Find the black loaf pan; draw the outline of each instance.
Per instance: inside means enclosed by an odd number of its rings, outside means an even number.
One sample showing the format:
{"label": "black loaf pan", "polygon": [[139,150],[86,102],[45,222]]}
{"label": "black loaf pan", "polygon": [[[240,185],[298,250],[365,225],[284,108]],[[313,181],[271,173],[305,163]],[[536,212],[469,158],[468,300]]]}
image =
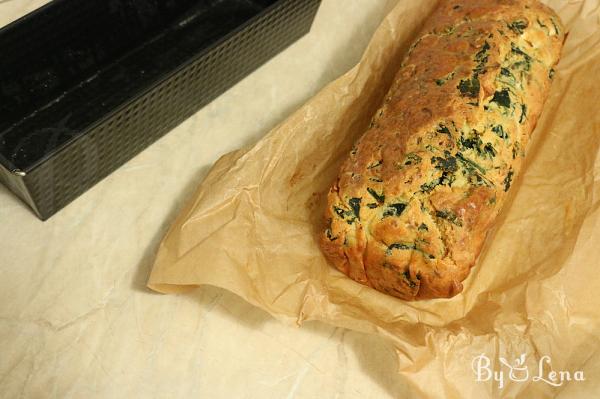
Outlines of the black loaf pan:
{"label": "black loaf pan", "polygon": [[56,0],[0,30],[0,181],[30,206],[42,221],[47,219],[121,165],[215,98],[280,51],[309,31],[320,0]]}

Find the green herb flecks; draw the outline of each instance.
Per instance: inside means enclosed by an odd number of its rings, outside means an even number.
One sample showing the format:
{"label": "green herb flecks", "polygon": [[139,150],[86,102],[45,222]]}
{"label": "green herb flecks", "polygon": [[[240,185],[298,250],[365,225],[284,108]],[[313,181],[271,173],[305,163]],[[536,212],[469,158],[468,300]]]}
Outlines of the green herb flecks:
{"label": "green herb flecks", "polygon": [[385,196],[382,192],[381,194],[377,193],[374,189],[370,188],[367,188],[368,193],[379,203],[381,204],[382,203],[385,201]]}
{"label": "green herb flecks", "polygon": [[386,208],[383,213],[383,218],[392,216],[396,217],[401,215],[405,209],[406,209],[407,205],[403,203],[395,203],[391,204],[388,204]]}
{"label": "green herb flecks", "polygon": [[515,142],[512,149],[512,158],[515,159],[519,154],[520,150],[520,146],[519,142]]}
{"label": "green herb flecks", "polygon": [[356,219],[356,217],[352,210],[346,210],[337,206],[333,206],[333,209],[336,215],[347,222],[348,224],[352,224]]}
{"label": "green herb flecks", "polygon": [[528,22],[525,20],[516,20],[506,25],[510,28],[509,29],[520,35],[521,34],[523,34],[523,32],[528,26]]}
{"label": "green herb flecks", "polygon": [[462,153],[458,152],[455,157],[460,160],[467,171],[473,173],[471,172],[477,171],[483,174],[487,173],[486,172],[485,168],[484,168],[475,162],[465,157]]}
{"label": "green herb flecks", "polygon": [[402,273],[402,276],[403,278],[409,286],[411,288],[417,287],[415,286],[417,285],[410,277],[410,272],[407,270]]}
{"label": "green herb flecks", "polygon": [[378,207],[379,205],[376,203],[370,203],[366,204],[367,207],[371,209],[374,209]]}
{"label": "green herb flecks", "polygon": [[527,118],[527,108],[526,104],[521,104],[521,114],[519,119],[519,123],[521,124],[524,123]]}
{"label": "green herb flecks", "polygon": [[455,74],[455,72],[452,72],[446,75],[441,78],[435,80],[436,85],[441,86],[445,84],[445,83],[453,78]]}
{"label": "green herb flecks", "polygon": [[437,133],[445,134],[451,137],[451,133],[449,129],[443,124],[441,122],[436,130]]}
{"label": "green herb flecks", "polygon": [[391,254],[391,251],[395,249],[402,250],[411,250],[415,249],[415,247],[414,243],[393,243],[388,246],[388,250]]}
{"label": "green herb flecks", "polygon": [[360,210],[361,198],[349,198],[348,204],[350,209],[345,209],[341,207],[337,206],[333,206],[334,213],[339,217],[344,220],[349,224],[351,224],[355,221],[360,219]]}
{"label": "green herb flecks", "polygon": [[437,147],[430,144],[427,144],[425,147],[427,150],[433,152],[440,151],[440,148]]}
{"label": "green herb flecks", "polygon": [[367,166],[367,169],[370,169],[375,168],[382,165],[383,161],[384,160],[379,160]]}
{"label": "green herb flecks", "polygon": [[360,210],[361,198],[350,198],[349,201],[349,205],[357,219],[360,220]]}
{"label": "green herb flecks", "polygon": [[[479,75],[485,72],[485,69],[488,58],[488,51],[491,47],[486,40],[483,45],[475,55],[474,59],[477,63],[473,71],[472,77],[468,79],[462,79],[459,83],[457,87],[463,97],[473,98],[475,99],[479,97],[480,87]],[[473,102],[471,101],[466,104],[477,106],[479,105],[477,101]]]}
{"label": "green herb flecks", "polygon": [[504,76],[513,78],[514,80],[514,76],[510,71],[510,70],[504,67],[502,67],[500,71],[500,74]]}
{"label": "green herb flecks", "polygon": [[509,190],[510,186],[511,186],[512,180],[514,173],[512,169],[513,168],[511,168],[508,173],[503,182],[504,184],[504,190],[505,192]]}
{"label": "green herb flecks", "polygon": [[418,228],[419,231],[429,231],[428,227],[425,223],[421,223],[421,224]]}
{"label": "green herb flecks", "polygon": [[511,42],[511,51],[514,53],[519,55],[523,57],[527,60],[531,61],[533,58],[522,50],[522,49],[518,47],[515,43]]}
{"label": "green herb flecks", "polygon": [[341,218],[345,218],[347,216],[347,212],[349,212],[341,208],[336,206],[333,206],[333,209],[336,214]]}
{"label": "green herb flecks", "polygon": [[508,68],[504,67],[503,66],[500,70],[500,74],[498,75],[497,80],[503,84],[512,87],[513,89],[517,89],[517,86],[522,87],[522,86],[521,82],[517,80],[513,73]]}
{"label": "green herb flecks", "polygon": [[555,30],[556,35],[559,35],[560,33],[560,31],[554,19],[554,18],[551,17],[550,19],[553,26]]}
{"label": "green herb flecks", "polygon": [[409,165],[416,164],[420,163],[422,159],[421,158],[418,154],[414,153],[407,153],[406,156],[404,163],[404,165]]}
{"label": "green herb flecks", "polygon": [[549,79],[553,80],[552,79],[554,78],[555,72],[554,68],[550,68],[548,75]]}
{"label": "green herb flecks", "polygon": [[477,63],[476,67],[473,70],[475,79],[479,75],[483,73],[485,69],[485,65],[488,59],[488,51],[491,47],[487,41],[485,41],[482,47],[475,55],[475,60]]}
{"label": "green herb flecks", "polygon": [[503,89],[495,92],[493,97],[490,101],[490,102],[494,102],[498,104],[498,105],[506,108],[510,108],[511,103],[510,96],[508,89]]}
{"label": "green herb flecks", "polygon": [[[526,53],[515,44],[511,42],[511,53],[507,57],[506,61],[509,61],[510,57],[514,59],[510,65],[511,70],[516,70],[521,72],[521,80],[523,74],[528,73],[531,69],[531,63],[533,59],[530,55]],[[518,57],[516,59],[513,57]]]}
{"label": "green herb flecks", "polygon": [[481,49],[477,52],[475,56],[475,60],[479,62],[483,62],[487,61],[488,55],[487,56],[487,51],[491,48],[488,42],[486,41],[485,41]]}
{"label": "green herb flecks", "polygon": [[457,143],[459,147],[464,151],[469,150],[473,150],[480,156],[483,152],[483,148],[482,150],[483,143],[481,139],[478,130],[472,129],[467,135],[463,133],[459,139]]}
{"label": "green herb flecks", "polygon": [[448,172],[452,173],[456,172],[458,168],[457,163],[455,157],[451,155],[449,151],[444,151],[444,157],[432,157],[431,162],[436,165],[434,167],[444,172]]}
{"label": "green herb flecks", "polygon": [[477,76],[473,76],[473,77],[469,79],[465,79],[461,80],[457,87],[460,92],[462,96],[470,98],[478,98],[480,90],[480,83]]}
{"label": "green herb flecks", "polygon": [[508,140],[509,136],[507,132],[504,129],[502,125],[494,125],[496,126],[492,126],[491,130],[499,137],[506,140],[507,138]]}
{"label": "green herb flecks", "polygon": [[440,184],[440,178],[438,178],[428,183],[425,183],[420,186],[421,191],[424,193],[430,193],[436,186]]}
{"label": "green herb flecks", "polygon": [[455,177],[454,173],[450,172],[443,172],[441,177],[439,179],[439,184],[444,185],[450,186],[455,181]]}
{"label": "green herb flecks", "polygon": [[531,68],[531,64],[530,61],[526,60],[522,60],[520,61],[514,62],[511,66],[511,68],[522,71],[521,72],[521,76],[525,73],[529,72]]}
{"label": "green herb flecks", "polygon": [[449,222],[458,226],[462,226],[462,222],[460,219],[453,211],[449,210],[438,210],[435,212],[435,216],[442,219],[449,221]]}
{"label": "green herb flecks", "polygon": [[330,228],[327,228],[325,232],[326,233],[326,237],[331,241],[336,241],[334,240],[338,239],[338,236],[333,236],[332,232]]}
{"label": "green herb flecks", "polygon": [[432,157],[431,160],[432,164],[434,164],[435,168],[443,172],[440,177],[429,183],[421,186],[421,189],[426,192],[430,192],[437,185],[451,185],[455,180],[455,173],[458,169],[456,158],[450,154],[450,152],[446,150],[444,153],[444,157]]}
{"label": "green herb flecks", "polygon": [[445,185],[450,186],[455,180],[455,175],[450,172],[443,172],[441,176],[427,183],[422,184],[420,187],[421,192],[425,193],[429,193],[435,189],[439,185]]}
{"label": "green herb flecks", "polygon": [[453,34],[457,28],[453,25],[447,27],[438,34],[441,35],[445,36]]}
{"label": "green herb flecks", "polygon": [[495,157],[496,153],[496,151],[492,144],[487,142],[483,149],[484,154],[486,154],[490,159]]}

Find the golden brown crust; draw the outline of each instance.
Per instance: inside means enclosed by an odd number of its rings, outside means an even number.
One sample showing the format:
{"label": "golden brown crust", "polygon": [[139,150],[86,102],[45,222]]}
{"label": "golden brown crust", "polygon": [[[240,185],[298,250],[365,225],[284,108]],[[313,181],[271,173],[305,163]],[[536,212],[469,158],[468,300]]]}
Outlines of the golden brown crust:
{"label": "golden brown crust", "polygon": [[549,90],[554,66],[558,61],[564,37],[564,29],[558,17],[547,7],[534,0],[448,0],[441,3],[408,53],[381,108],[342,166],[337,180],[329,191],[325,218],[328,225],[321,237],[321,246],[326,257],[341,271],[357,281],[389,294],[406,300],[454,296],[462,290],[462,282],[475,262],[487,234],[504,202],[512,181],[519,173],[527,144]]}

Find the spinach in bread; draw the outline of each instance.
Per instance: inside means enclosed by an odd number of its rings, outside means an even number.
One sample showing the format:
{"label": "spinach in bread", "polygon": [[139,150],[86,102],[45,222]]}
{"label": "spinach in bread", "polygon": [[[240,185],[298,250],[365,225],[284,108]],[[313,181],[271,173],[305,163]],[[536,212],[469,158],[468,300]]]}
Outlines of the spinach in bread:
{"label": "spinach in bread", "polygon": [[402,62],[391,89],[367,130],[352,149],[328,195],[326,218],[330,223],[321,240],[321,246],[328,259],[340,270],[354,279],[381,291],[407,300],[453,296],[462,290],[462,282],[475,262],[487,233],[495,220],[520,169],[529,138],[539,116],[553,76],[564,38],[563,29],[557,16],[547,7],[535,0],[507,0],[501,3],[491,0],[443,0]]}

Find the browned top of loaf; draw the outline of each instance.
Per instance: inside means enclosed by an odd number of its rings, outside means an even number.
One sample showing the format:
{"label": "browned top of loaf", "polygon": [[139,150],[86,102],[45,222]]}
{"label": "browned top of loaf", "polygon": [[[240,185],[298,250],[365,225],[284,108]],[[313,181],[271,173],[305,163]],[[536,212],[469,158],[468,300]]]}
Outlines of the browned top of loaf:
{"label": "browned top of loaf", "polygon": [[330,189],[325,217],[328,225],[321,238],[321,246],[328,259],[340,270],[356,280],[392,295],[407,299],[453,296],[462,290],[462,284],[479,253],[486,235],[497,216],[512,182],[519,173],[526,147],[545,100],[564,39],[564,30],[558,17],[549,8],[534,0],[484,0],[480,1],[443,1],[426,23],[421,35],[411,48],[395,78],[383,105],[342,166],[337,180]]}

